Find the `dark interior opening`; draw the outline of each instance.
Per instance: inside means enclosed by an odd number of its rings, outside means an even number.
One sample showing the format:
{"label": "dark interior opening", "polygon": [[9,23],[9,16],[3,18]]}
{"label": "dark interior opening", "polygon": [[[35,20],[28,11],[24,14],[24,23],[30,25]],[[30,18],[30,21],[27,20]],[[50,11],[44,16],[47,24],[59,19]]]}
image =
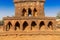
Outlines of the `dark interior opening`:
{"label": "dark interior opening", "polygon": [[17,26],[20,30],[20,26],[19,22],[16,22],[15,26],[15,30],[17,30]]}
{"label": "dark interior opening", "polygon": [[22,13],[23,13],[22,15],[23,17],[26,11],[25,7],[24,9],[23,7]]}
{"label": "dark interior opening", "polygon": [[[35,27],[37,25],[34,20],[31,24],[31,27],[32,26]],[[31,28],[32,31],[32,27]]]}
{"label": "dark interior opening", "polygon": [[34,8],[34,12],[37,12],[36,8]]}
{"label": "dark interior opening", "polygon": [[6,27],[6,31],[8,31],[12,25],[11,22],[7,22],[9,23],[5,26],[8,26]]}
{"label": "dark interior opening", "polygon": [[44,24],[45,26],[44,21],[41,21],[39,25],[39,27],[40,25],[39,30]]}
{"label": "dark interior opening", "polygon": [[23,30],[25,30],[25,29],[28,25],[29,24],[25,21],[23,24]]}
{"label": "dark interior opening", "polygon": [[32,14],[32,12],[30,8],[28,8],[28,16],[31,16]]}
{"label": "dark interior opening", "polygon": [[50,21],[48,24],[49,29],[51,25],[52,26],[53,23]]}

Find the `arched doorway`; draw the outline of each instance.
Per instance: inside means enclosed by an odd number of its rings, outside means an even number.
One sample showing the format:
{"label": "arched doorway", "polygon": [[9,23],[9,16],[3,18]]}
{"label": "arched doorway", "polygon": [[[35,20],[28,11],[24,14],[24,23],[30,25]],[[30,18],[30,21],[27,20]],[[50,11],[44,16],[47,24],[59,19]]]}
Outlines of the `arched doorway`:
{"label": "arched doorway", "polygon": [[34,27],[37,25],[35,21],[32,21],[31,26],[31,31],[33,26]]}
{"label": "arched doorway", "polygon": [[18,21],[15,23],[15,29],[16,31],[18,27],[20,30],[20,25]]}
{"label": "arched doorway", "polygon": [[36,16],[37,15],[36,11],[37,12],[36,8],[34,8],[33,12],[33,16]]}
{"label": "arched doorway", "polygon": [[29,7],[28,10],[28,16],[32,16],[32,11]]}
{"label": "arched doorway", "polygon": [[9,31],[12,25],[11,22],[8,22],[7,26],[6,24],[6,31]]}
{"label": "arched doorway", "polygon": [[45,25],[44,22],[45,21],[41,21],[39,25],[39,29],[41,29],[41,27]]}
{"label": "arched doorway", "polygon": [[49,27],[47,28],[53,28],[53,23],[50,21],[47,26]]}
{"label": "arched doorway", "polygon": [[23,24],[23,30],[25,30],[28,25],[29,24],[25,21]]}
{"label": "arched doorway", "polygon": [[27,15],[24,13],[26,13],[26,9],[24,8],[23,7],[22,14],[23,12],[22,16],[23,16]]}

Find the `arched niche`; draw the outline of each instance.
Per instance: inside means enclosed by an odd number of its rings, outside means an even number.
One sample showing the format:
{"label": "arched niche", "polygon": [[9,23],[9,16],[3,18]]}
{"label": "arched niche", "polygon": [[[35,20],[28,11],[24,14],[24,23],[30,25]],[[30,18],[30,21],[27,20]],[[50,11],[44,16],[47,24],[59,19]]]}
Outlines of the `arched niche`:
{"label": "arched niche", "polygon": [[32,21],[31,26],[31,31],[33,26],[34,27],[37,25],[35,21]]}
{"label": "arched niche", "polygon": [[23,26],[23,30],[25,30],[28,25],[27,21],[24,21]]}
{"label": "arched niche", "polygon": [[20,23],[17,21],[15,24],[15,30],[17,30],[17,28],[20,29]]}
{"label": "arched niche", "polygon": [[22,16],[26,16],[26,9],[24,7],[22,11]]}
{"label": "arched niche", "polygon": [[49,21],[47,26],[49,27],[47,28],[53,28],[53,22],[51,21]]}
{"label": "arched niche", "polygon": [[29,7],[28,10],[28,16],[32,16],[32,11]]}
{"label": "arched niche", "polygon": [[44,21],[41,21],[39,25],[39,29],[41,29],[41,27],[45,26]]}
{"label": "arched niche", "polygon": [[12,25],[11,22],[8,22],[6,26],[6,31],[9,31]]}

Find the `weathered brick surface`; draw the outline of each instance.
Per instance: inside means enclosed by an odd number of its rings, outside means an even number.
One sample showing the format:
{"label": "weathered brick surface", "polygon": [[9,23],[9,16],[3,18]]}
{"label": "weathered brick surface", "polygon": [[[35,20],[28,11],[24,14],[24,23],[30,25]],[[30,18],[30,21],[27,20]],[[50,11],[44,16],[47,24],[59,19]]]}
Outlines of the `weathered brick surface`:
{"label": "weathered brick surface", "polygon": [[[44,6],[45,0],[14,0],[15,9],[15,13],[14,17],[4,17],[3,20],[4,18],[4,23],[3,27],[0,27],[0,40],[59,40],[60,38],[60,30],[59,32],[56,28],[56,22],[57,24],[56,19],[55,17],[45,17],[44,10]],[[33,24],[33,25],[32,26],[32,24]],[[27,25],[27,26],[26,27],[26,25]],[[23,31],[23,29],[24,29],[24,30]]]}

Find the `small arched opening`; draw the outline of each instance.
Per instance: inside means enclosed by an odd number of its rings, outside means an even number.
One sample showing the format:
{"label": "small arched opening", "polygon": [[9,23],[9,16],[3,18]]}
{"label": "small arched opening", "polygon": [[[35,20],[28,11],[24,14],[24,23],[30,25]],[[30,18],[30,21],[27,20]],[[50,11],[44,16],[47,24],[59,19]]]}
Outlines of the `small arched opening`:
{"label": "small arched opening", "polygon": [[33,11],[33,16],[36,16],[37,15],[37,11],[35,7]]}
{"label": "small arched opening", "polygon": [[15,29],[16,31],[18,27],[20,30],[20,25],[18,21],[15,23]]}
{"label": "small arched opening", "polygon": [[25,30],[28,25],[29,24],[25,21],[23,24],[23,30]]}
{"label": "small arched opening", "polygon": [[47,26],[49,27],[47,28],[53,28],[53,23],[50,21]]}
{"label": "small arched opening", "polygon": [[24,7],[22,11],[22,16],[25,16],[26,14],[26,9]]}
{"label": "small arched opening", "polygon": [[28,16],[32,16],[32,11],[29,7],[28,10]]}
{"label": "small arched opening", "polygon": [[39,29],[41,29],[41,27],[45,25],[44,22],[45,21],[41,21],[39,25]]}
{"label": "small arched opening", "polygon": [[31,31],[33,26],[34,27],[37,25],[35,21],[32,21],[31,26]]}
{"label": "small arched opening", "polygon": [[6,31],[9,31],[12,25],[11,22],[8,22],[7,26],[6,24]]}

